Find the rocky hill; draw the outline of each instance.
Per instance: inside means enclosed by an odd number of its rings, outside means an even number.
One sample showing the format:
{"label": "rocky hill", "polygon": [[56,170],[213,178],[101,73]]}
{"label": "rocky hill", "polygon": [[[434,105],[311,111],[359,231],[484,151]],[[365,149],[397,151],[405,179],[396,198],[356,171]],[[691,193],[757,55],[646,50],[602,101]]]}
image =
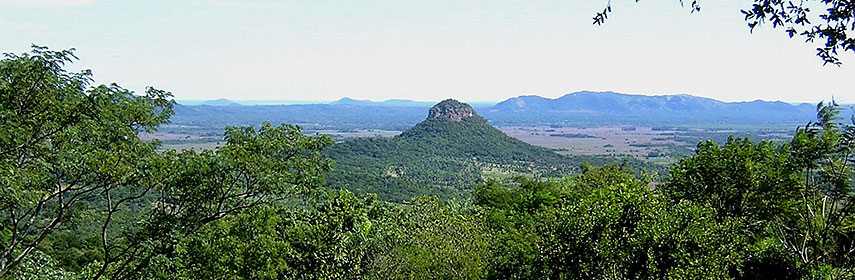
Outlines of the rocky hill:
{"label": "rocky hill", "polygon": [[435,195],[443,197],[465,197],[473,186],[489,178],[507,178],[519,174],[531,174],[547,176],[575,173],[583,162],[599,164],[616,159],[596,157],[564,157],[544,148],[533,146],[508,136],[489,124],[468,105],[454,100],[445,100],[431,108],[426,119],[398,136],[391,138],[365,138],[350,140],[337,144],[325,152],[336,162],[336,168],[327,178],[333,187],[344,188],[363,193],[377,193],[381,199],[396,201],[406,200],[417,195]]}
{"label": "rocky hill", "polygon": [[428,120],[435,119],[447,119],[456,122],[462,121],[465,118],[477,116],[473,108],[467,104],[461,103],[452,99],[447,99],[433,106],[429,111]]}

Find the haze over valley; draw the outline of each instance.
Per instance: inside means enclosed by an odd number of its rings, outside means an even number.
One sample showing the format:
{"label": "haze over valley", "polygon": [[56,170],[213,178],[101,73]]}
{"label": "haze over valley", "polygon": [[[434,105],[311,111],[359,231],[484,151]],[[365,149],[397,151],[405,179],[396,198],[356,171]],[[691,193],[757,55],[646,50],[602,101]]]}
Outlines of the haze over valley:
{"label": "haze over valley", "polygon": [[[636,158],[662,164],[672,163],[673,159],[690,154],[698,142],[709,138],[723,143],[730,136],[743,136],[758,140],[780,141],[791,136],[793,127],[805,124],[815,118],[815,104],[792,104],[776,101],[726,102],[688,95],[647,96],[606,92],[576,92],[554,99],[532,96],[520,96],[493,104],[477,103],[472,107],[491,124],[510,136],[531,144],[551,149],[563,155],[598,155]],[[258,125],[265,121],[291,123],[302,126],[307,133],[322,133],[331,135],[337,141],[362,137],[393,137],[422,121],[428,110],[435,103],[401,99],[378,102],[343,98],[337,101],[326,103],[283,105],[244,105],[224,99],[213,100],[196,105],[178,105],[172,123],[159,132],[167,147],[186,148],[211,148],[222,142],[218,132],[225,126]]]}

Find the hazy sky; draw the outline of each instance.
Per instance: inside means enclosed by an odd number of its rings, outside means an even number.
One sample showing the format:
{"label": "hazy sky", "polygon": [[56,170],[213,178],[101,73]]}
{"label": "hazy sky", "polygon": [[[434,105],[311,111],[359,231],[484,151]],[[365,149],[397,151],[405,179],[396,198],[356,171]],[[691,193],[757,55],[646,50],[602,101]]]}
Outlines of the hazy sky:
{"label": "hazy sky", "polygon": [[845,53],[843,67],[825,66],[814,54],[815,47],[787,37],[781,30],[762,29],[750,34],[739,10],[748,6],[751,1],[702,1],[702,13],[692,14],[676,0],[613,1],[614,12],[605,26],[592,26],[592,15],[604,8],[608,0],[441,0],[419,1],[391,0],[217,1],[0,0],[0,52],[28,51],[31,42],[56,49],[75,48],[80,59],[72,69],[92,68],[98,83],[114,82],[139,92],[149,85],[172,91],[177,99],[293,100],[334,100],[343,97],[378,100],[401,98],[431,101],[451,97],[469,101],[495,101],[529,93],[553,98],[579,90],[612,91],[654,95],[683,93],[731,101],[763,99],[813,103],[833,97],[840,101],[855,104],[855,54]]}

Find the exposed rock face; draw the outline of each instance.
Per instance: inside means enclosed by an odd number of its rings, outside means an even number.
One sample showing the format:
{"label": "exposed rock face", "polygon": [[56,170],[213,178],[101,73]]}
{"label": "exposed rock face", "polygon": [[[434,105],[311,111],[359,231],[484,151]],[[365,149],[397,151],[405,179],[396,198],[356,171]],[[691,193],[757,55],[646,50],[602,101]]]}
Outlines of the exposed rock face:
{"label": "exposed rock face", "polygon": [[445,119],[457,122],[469,117],[477,116],[477,114],[471,106],[453,99],[447,99],[433,106],[429,111],[428,119]]}

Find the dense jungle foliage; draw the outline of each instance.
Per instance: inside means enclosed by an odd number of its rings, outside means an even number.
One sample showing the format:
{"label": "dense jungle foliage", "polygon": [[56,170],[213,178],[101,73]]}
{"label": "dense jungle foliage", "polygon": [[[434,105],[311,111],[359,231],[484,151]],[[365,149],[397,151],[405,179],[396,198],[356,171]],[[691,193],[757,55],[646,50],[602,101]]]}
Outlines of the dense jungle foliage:
{"label": "dense jungle foliage", "polygon": [[[373,195],[326,189],[324,175],[334,166],[323,151],[334,143],[326,136],[305,136],[296,125],[227,128],[224,146],[210,151],[159,151],[157,142],[141,141],[138,133],[153,130],[170,119],[173,103],[168,92],[149,88],[142,97],[115,85],[90,87],[91,72],[68,73],[63,65],[73,60],[73,53],[36,47],[29,54],[7,54],[0,67],[0,279],[855,279],[855,190],[853,186],[853,149],[855,145],[855,118],[842,122],[837,104],[818,104],[818,121],[799,128],[791,140],[779,143],[732,138],[722,145],[710,141],[698,144],[695,154],[677,162],[664,179],[656,180],[622,164],[583,165],[577,174],[554,177],[519,176],[511,180],[471,180],[470,199],[441,199],[436,196],[419,196],[389,203]],[[456,151],[423,143],[479,151],[462,155],[504,164],[523,159],[552,158],[537,151],[490,150],[493,146],[477,146],[480,137],[492,133],[465,126],[454,126],[462,136],[472,133],[472,142],[449,143],[460,139],[430,139],[429,122],[395,139],[347,143],[383,154],[390,149],[426,149],[440,157]],[[425,174],[418,180],[443,179],[453,174]]]}

